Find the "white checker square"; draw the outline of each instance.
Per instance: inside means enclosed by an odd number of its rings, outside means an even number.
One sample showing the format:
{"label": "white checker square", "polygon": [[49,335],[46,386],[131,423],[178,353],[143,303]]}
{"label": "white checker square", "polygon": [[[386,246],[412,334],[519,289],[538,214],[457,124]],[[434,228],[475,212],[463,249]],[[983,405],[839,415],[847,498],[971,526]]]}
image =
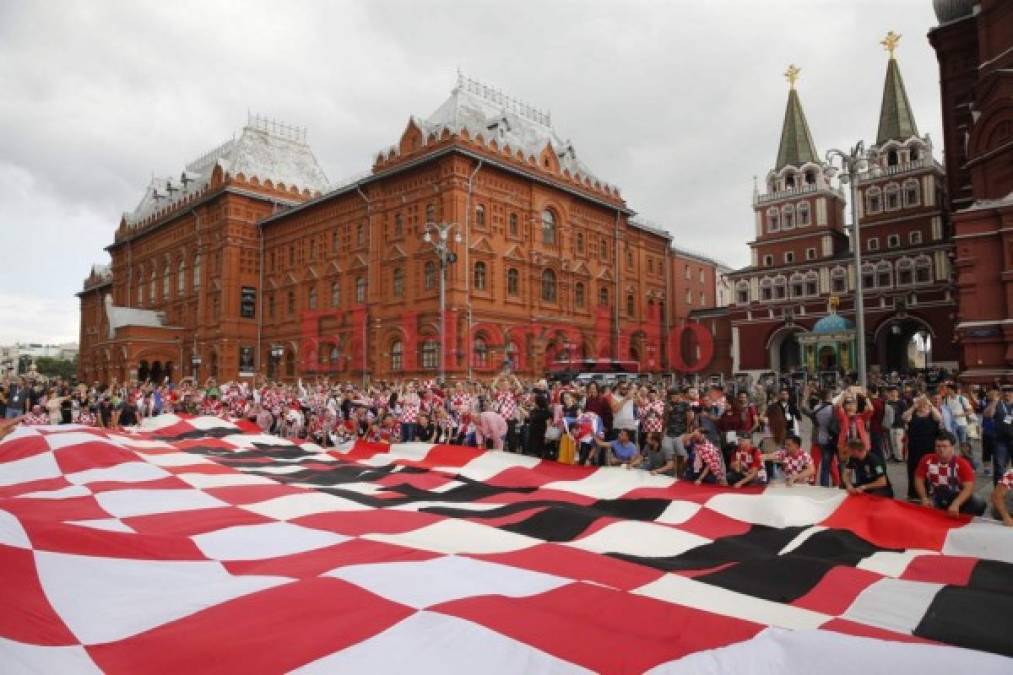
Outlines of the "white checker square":
{"label": "white checker square", "polygon": [[285,521],[313,514],[341,511],[353,511],[374,510],[370,507],[338,496],[316,491],[309,491],[302,493],[286,495],[255,503],[244,505],[240,508],[280,521]]}
{"label": "white checker square", "polygon": [[611,523],[587,536],[566,543],[566,545],[598,553],[620,553],[637,556],[654,557],[664,557],[675,556],[697,547],[710,544],[712,540],[675,528],[648,522],[632,521],[619,521]]}
{"label": "white checker square", "polygon": [[349,537],[326,531],[309,528],[285,522],[275,522],[259,524],[234,526],[197,535],[191,537],[203,554],[209,558],[222,561],[267,559],[319,549],[347,541]]}
{"label": "white checker square", "polygon": [[447,519],[409,532],[394,534],[367,534],[361,538],[430,551],[450,554],[461,553],[500,553],[525,549],[542,543],[541,541],[527,536],[468,521]]}
{"label": "white checker square", "polygon": [[884,578],[865,588],[842,616],[842,618],[896,632],[911,634],[921,621],[930,605],[943,584],[888,578]]}
{"label": "white checker square", "polygon": [[112,516],[123,518],[136,516],[228,506],[228,504],[204,492],[194,489],[126,489],[99,493],[95,497],[101,507]]}

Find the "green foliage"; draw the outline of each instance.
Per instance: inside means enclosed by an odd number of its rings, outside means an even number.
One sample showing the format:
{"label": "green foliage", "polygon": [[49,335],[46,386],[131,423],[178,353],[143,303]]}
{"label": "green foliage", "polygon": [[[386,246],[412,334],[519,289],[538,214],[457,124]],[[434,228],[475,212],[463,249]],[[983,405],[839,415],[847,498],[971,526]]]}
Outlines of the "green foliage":
{"label": "green foliage", "polygon": [[65,379],[70,379],[76,375],[77,365],[76,359],[72,360],[65,360],[48,357],[40,357],[35,361],[38,373],[50,377],[61,377]]}

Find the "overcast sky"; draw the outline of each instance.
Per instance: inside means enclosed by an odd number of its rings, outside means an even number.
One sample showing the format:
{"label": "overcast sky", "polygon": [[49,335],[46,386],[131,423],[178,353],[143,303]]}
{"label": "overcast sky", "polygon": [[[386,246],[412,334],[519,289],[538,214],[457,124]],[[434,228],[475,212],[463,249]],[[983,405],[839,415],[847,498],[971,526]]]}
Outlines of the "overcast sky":
{"label": "overcast sky", "polygon": [[247,109],[309,128],[309,141],[332,183],[369,168],[376,151],[396,142],[410,114],[427,116],[448,96],[458,69],[551,113],[558,135],[572,139],[578,156],[601,178],[619,186],[630,208],[671,230],[677,244],[738,266],[748,264],[753,175],[763,177],[774,162],[787,93],[783,72],[790,62],[803,68],[798,89],[819,151],[875,137],[887,57],[878,42],[890,28],[904,35],[897,55],[920,131],[931,134],[941,154],[938,68],[925,34],[935,23],[931,0],[673,0],[668,2],[428,1],[398,2],[49,2],[0,0],[0,224],[6,261],[0,268],[0,342],[78,340],[77,292],[92,263],[109,261],[105,250],[124,210],[133,210],[152,174],[176,175],[185,163],[230,137],[246,122]]}

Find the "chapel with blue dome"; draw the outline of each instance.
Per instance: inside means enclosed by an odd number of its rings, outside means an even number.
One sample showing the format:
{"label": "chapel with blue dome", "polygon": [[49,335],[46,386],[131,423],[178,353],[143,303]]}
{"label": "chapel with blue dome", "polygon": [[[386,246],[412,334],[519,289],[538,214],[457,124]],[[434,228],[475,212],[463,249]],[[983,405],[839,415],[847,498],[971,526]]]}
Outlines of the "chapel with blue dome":
{"label": "chapel with blue dome", "polygon": [[810,372],[836,371],[851,372],[855,367],[856,345],[856,332],[853,322],[837,313],[839,298],[833,295],[830,299],[830,313],[816,321],[811,331],[797,336],[803,363]]}

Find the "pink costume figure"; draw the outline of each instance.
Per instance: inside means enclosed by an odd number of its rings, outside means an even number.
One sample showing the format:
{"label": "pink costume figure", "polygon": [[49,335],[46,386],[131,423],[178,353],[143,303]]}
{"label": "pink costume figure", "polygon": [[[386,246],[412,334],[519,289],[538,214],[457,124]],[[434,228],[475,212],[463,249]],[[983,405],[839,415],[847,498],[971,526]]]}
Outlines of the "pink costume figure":
{"label": "pink costume figure", "polygon": [[502,450],[504,445],[505,436],[507,432],[507,423],[503,416],[496,412],[488,411],[480,413],[476,430],[476,439],[480,447],[484,447],[484,443],[487,438],[493,441],[493,450]]}

